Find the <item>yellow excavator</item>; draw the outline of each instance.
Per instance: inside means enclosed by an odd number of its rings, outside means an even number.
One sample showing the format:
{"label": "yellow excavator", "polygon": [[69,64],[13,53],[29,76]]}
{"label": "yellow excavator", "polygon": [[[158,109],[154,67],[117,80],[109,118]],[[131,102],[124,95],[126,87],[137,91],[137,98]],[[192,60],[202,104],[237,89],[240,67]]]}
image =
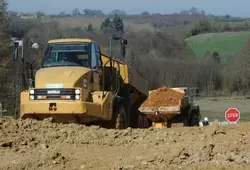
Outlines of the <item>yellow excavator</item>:
{"label": "yellow excavator", "polygon": [[[40,69],[36,72],[35,76],[34,85],[26,90],[22,91],[20,97],[20,119],[30,118],[40,120],[52,117],[53,122],[66,123],[77,123],[89,125],[99,125],[106,128],[124,129],[128,127],[137,128],[147,128],[151,126],[150,122],[145,114],[141,113],[138,109],[143,102],[148,98],[148,81],[138,74],[134,68],[131,68],[126,64],[112,57],[112,41],[120,41],[121,47],[121,59],[124,59],[127,40],[120,37],[110,37],[110,55],[108,56],[102,53],[98,43],[89,39],[57,39],[48,41],[47,48],[42,61]],[[18,53],[14,53],[14,59],[18,61]]]}

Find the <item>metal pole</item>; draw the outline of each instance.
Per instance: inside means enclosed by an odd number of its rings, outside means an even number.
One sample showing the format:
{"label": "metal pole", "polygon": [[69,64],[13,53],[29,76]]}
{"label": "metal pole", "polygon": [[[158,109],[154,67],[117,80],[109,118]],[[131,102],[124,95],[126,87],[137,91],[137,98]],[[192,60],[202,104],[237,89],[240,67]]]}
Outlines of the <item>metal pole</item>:
{"label": "metal pole", "polygon": [[111,85],[111,91],[113,91],[113,81],[112,83],[113,79],[113,68],[112,63],[113,65],[112,52],[112,37],[110,37],[110,71],[111,79],[110,77]]}
{"label": "metal pole", "polygon": [[2,104],[0,102],[0,115],[2,118],[3,115]]}
{"label": "metal pole", "polygon": [[22,61],[24,64],[24,41],[22,37],[22,54],[21,59],[22,57]]}
{"label": "metal pole", "polygon": [[17,116],[17,112],[16,114],[17,110],[16,105],[17,107],[16,102],[17,104],[16,99],[16,88],[17,90],[16,85],[16,80],[17,70],[16,66],[17,66],[16,62],[14,62],[14,68],[15,76],[13,76],[14,80],[14,97],[13,95],[14,99],[13,102],[14,100],[14,113],[15,119]]}
{"label": "metal pole", "polygon": [[123,55],[123,45],[122,40],[120,40],[121,50],[121,55],[120,58],[122,62],[124,56]]}

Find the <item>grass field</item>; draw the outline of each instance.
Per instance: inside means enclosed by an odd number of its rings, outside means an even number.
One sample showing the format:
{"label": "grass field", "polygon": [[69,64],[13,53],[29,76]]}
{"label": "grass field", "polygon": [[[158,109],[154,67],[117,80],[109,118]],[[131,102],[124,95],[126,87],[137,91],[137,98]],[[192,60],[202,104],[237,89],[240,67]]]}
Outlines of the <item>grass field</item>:
{"label": "grass field", "polygon": [[222,121],[226,121],[225,118],[225,111],[229,108],[234,107],[232,108],[237,108],[241,113],[240,123],[241,122],[243,122],[250,121],[250,100],[243,97],[241,98],[206,98],[198,100],[197,100],[194,102],[200,106],[201,113],[203,117],[208,117],[209,121],[213,121],[217,119],[217,120]]}
{"label": "grass field", "polygon": [[207,51],[210,51],[211,53],[216,52],[220,53],[218,54],[225,53],[235,53],[239,52],[245,43],[250,37],[250,32],[226,32],[222,33],[211,33],[194,36],[187,39],[186,40],[190,47],[194,52],[195,56],[200,56],[204,55]]}

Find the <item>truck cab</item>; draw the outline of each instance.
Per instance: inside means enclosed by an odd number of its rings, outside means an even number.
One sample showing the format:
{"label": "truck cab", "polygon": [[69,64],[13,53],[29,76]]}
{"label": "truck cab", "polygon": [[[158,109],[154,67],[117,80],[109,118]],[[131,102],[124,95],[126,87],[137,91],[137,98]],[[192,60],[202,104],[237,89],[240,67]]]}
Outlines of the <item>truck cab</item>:
{"label": "truck cab", "polygon": [[43,60],[42,67],[42,68],[53,67],[67,66],[84,67],[92,69],[100,68],[102,65],[100,47],[97,43],[91,40],[87,39],[63,39],[61,40],[52,40],[48,42],[48,46]]}
{"label": "truck cab", "polygon": [[[30,89],[31,91],[30,100],[36,100],[49,98],[52,99],[67,99],[78,100],[80,99],[79,95],[73,96],[70,92],[74,91],[78,93],[84,89],[90,91],[94,91],[101,90],[102,61],[101,58],[100,46],[95,42],[91,40],[87,39],[61,39],[57,40],[53,40],[49,41],[44,57],[42,61],[41,68],[37,72],[35,76],[35,83],[34,89]],[[40,90],[40,93],[47,93],[47,96],[38,95]],[[63,92],[64,90],[66,94],[71,94],[65,96]],[[58,89],[57,91],[52,90],[54,89]],[[61,96],[59,94],[59,89],[60,91]]]}
{"label": "truck cab", "polygon": [[21,94],[20,113],[20,118],[30,118],[43,119],[47,117],[53,117],[60,122],[77,122],[86,123],[94,120],[103,119],[111,119],[113,93],[108,91],[104,93],[102,86],[102,63],[100,47],[96,42],[88,39],[58,39],[49,41],[47,47],[40,69],[36,73],[34,87],[22,92]]}

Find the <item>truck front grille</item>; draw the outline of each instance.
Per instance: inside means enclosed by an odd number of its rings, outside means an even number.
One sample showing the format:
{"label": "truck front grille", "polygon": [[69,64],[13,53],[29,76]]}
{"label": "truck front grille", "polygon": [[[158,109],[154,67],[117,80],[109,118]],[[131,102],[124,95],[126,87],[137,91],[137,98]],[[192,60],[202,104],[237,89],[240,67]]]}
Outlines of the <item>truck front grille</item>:
{"label": "truck front grille", "polygon": [[45,100],[43,99],[52,100],[61,100],[63,95],[68,97],[64,99],[71,100],[75,100],[75,95],[76,97],[75,90],[76,89],[68,89],[62,88],[64,89],[34,89],[34,99],[37,100]]}

